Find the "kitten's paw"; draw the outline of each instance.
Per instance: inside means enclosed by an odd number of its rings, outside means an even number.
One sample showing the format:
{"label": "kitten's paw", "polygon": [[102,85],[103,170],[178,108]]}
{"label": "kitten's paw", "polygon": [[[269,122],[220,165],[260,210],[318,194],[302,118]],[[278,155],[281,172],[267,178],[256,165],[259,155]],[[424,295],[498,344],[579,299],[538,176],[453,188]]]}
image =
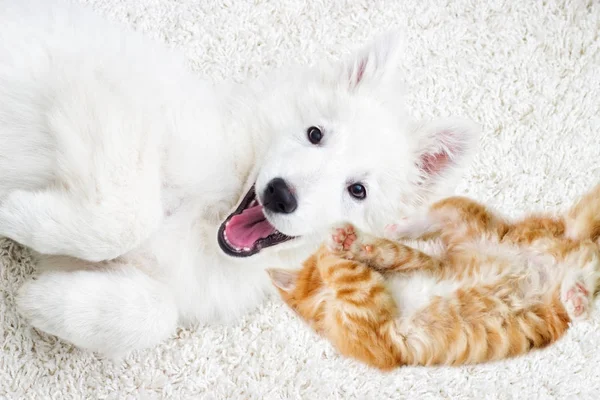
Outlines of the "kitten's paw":
{"label": "kitten's paw", "polygon": [[392,240],[409,239],[417,239],[435,230],[438,224],[437,219],[434,219],[431,215],[425,214],[423,215],[417,215],[409,217],[403,217],[393,224],[387,225],[384,232],[384,236],[388,239]]}
{"label": "kitten's paw", "polygon": [[337,225],[332,228],[327,245],[328,249],[334,253],[342,253],[346,252],[350,250],[356,239],[356,230],[353,225],[349,224],[340,224],[342,225]]}
{"label": "kitten's paw", "polygon": [[404,217],[401,220],[394,224],[387,225],[384,230],[384,237],[388,239],[395,240],[407,236],[408,230],[409,232],[408,225],[408,218]]}
{"label": "kitten's paw", "polygon": [[598,249],[594,246],[584,245],[581,250],[571,254],[567,261],[571,265],[582,265],[581,269],[570,270],[565,277],[561,286],[561,300],[572,321],[586,319],[589,317],[593,303],[593,297],[600,278],[600,259],[598,256]]}
{"label": "kitten's paw", "polygon": [[585,283],[582,280],[564,284],[561,290],[561,300],[569,316],[573,321],[587,319],[590,313],[590,307],[592,299],[592,293],[590,289],[586,287]]}
{"label": "kitten's paw", "polygon": [[333,253],[345,258],[351,259],[367,255],[372,251],[373,247],[372,245],[365,243],[366,235],[357,230],[352,224],[343,224],[341,225],[334,226],[329,237],[327,244],[328,249]]}

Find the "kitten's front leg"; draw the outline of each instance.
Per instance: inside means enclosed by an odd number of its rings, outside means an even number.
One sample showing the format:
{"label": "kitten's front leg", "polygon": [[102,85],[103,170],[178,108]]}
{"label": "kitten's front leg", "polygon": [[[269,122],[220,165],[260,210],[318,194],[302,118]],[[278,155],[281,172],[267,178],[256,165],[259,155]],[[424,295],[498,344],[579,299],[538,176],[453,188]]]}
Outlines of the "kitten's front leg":
{"label": "kitten's front leg", "polygon": [[426,240],[442,236],[445,241],[461,241],[465,232],[472,233],[488,233],[502,236],[508,228],[506,221],[500,216],[498,216],[486,207],[473,200],[463,197],[450,197],[433,204],[428,211],[404,219],[386,228],[386,237],[396,240],[401,239],[413,239]]}
{"label": "kitten's front leg", "polygon": [[388,238],[392,240],[398,240],[402,239],[409,240],[426,240],[431,239],[438,235],[441,228],[441,221],[431,213],[425,213],[410,217],[406,217],[395,223],[386,226],[384,234]]}
{"label": "kitten's front leg", "polygon": [[418,250],[397,242],[382,238],[378,238],[360,231],[350,224],[344,224],[333,228],[327,244],[329,251],[342,258],[360,261],[381,272],[405,272],[415,270],[437,270],[440,266],[440,261],[434,257]]}

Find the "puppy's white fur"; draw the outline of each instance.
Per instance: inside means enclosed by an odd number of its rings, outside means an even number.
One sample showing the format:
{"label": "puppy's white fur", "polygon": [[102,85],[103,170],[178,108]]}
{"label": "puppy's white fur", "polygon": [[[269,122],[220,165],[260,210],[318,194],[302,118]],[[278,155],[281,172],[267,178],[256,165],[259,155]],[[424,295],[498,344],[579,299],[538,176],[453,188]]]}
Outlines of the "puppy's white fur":
{"label": "puppy's white fur", "polygon": [[[324,228],[343,219],[366,231],[379,232],[388,223],[442,194],[475,142],[478,128],[465,121],[439,121],[431,124],[413,123],[403,111],[396,61],[401,54],[397,38],[386,36],[338,65],[292,71],[243,85],[214,85],[199,80],[186,69],[183,58],[133,33],[111,25],[81,7],[57,1],[0,1],[0,169],[0,233],[39,252],[40,275],[20,289],[18,304],[20,311],[37,328],[91,350],[113,356],[155,344],[171,335],[178,323],[230,319],[255,306],[270,288],[264,268],[299,262],[313,250]],[[217,229],[253,183],[259,194],[274,177],[282,177],[294,188],[299,208],[293,214],[266,214],[270,222],[281,232],[301,238],[269,248],[250,258],[235,259],[224,254],[216,243]],[[367,189],[368,197],[360,202],[348,195],[347,185],[360,181]],[[319,147],[308,143],[306,128],[319,125],[325,135]]]}

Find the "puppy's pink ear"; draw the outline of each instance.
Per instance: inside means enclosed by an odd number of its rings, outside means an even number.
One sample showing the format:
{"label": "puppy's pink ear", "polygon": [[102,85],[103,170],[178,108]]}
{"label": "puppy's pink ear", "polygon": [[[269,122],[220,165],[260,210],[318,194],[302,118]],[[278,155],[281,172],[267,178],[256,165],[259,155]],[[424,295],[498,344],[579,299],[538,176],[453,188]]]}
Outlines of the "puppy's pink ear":
{"label": "puppy's pink ear", "polygon": [[346,61],[343,65],[341,75],[343,81],[351,91],[363,85],[383,83],[398,74],[398,61],[402,46],[399,33],[393,32],[382,36],[360,50]]}
{"label": "puppy's pink ear", "polygon": [[419,151],[417,162],[419,176],[418,183],[425,196],[434,195],[446,195],[449,188],[453,186],[463,169],[468,163],[478,144],[480,133],[480,127],[471,121],[454,119],[442,120],[422,125],[416,130],[419,144]]}
{"label": "puppy's pink ear", "polygon": [[289,270],[276,268],[269,268],[266,270],[269,275],[274,285],[278,288],[286,292],[292,291],[295,287],[298,274],[296,271]]}

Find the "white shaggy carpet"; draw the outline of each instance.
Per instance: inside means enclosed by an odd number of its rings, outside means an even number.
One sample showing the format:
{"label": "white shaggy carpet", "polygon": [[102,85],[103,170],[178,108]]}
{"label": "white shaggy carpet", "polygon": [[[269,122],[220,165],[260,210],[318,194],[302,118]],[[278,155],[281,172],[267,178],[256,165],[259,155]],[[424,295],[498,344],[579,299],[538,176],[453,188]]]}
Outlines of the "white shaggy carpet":
{"label": "white shaggy carpet", "polygon": [[[261,0],[89,0],[90,8],[185,50],[195,71],[216,80],[241,79],[290,62],[309,63],[319,58],[339,56],[378,32],[397,25],[406,32],[407,48],[403,67],[408,85],[408,103],[417,116],[464,115],[482,123],[485,131],[480,152],[457,191],[481,199],[514,216],[528,210],[556,210],[600,180],[600,3],[594,0],[546,1],[474,0],[369,0],[345,1]],[[341,358],[277,301],[269,302],[234,326],[180,330],[175,338],[153,349],[132,354],[122,365],[104,361],[30,329],[15,313],[14,292],[32,271],[27,252],[8,241],[0,241],[0,398],[179,399],[331,399],[335,398],[380,399],[505,399],[600,398],[600,310],[591,321],[574,327],[564,339],[550,348],[511,361],[461,368],[403,368],[386,375]]]}

